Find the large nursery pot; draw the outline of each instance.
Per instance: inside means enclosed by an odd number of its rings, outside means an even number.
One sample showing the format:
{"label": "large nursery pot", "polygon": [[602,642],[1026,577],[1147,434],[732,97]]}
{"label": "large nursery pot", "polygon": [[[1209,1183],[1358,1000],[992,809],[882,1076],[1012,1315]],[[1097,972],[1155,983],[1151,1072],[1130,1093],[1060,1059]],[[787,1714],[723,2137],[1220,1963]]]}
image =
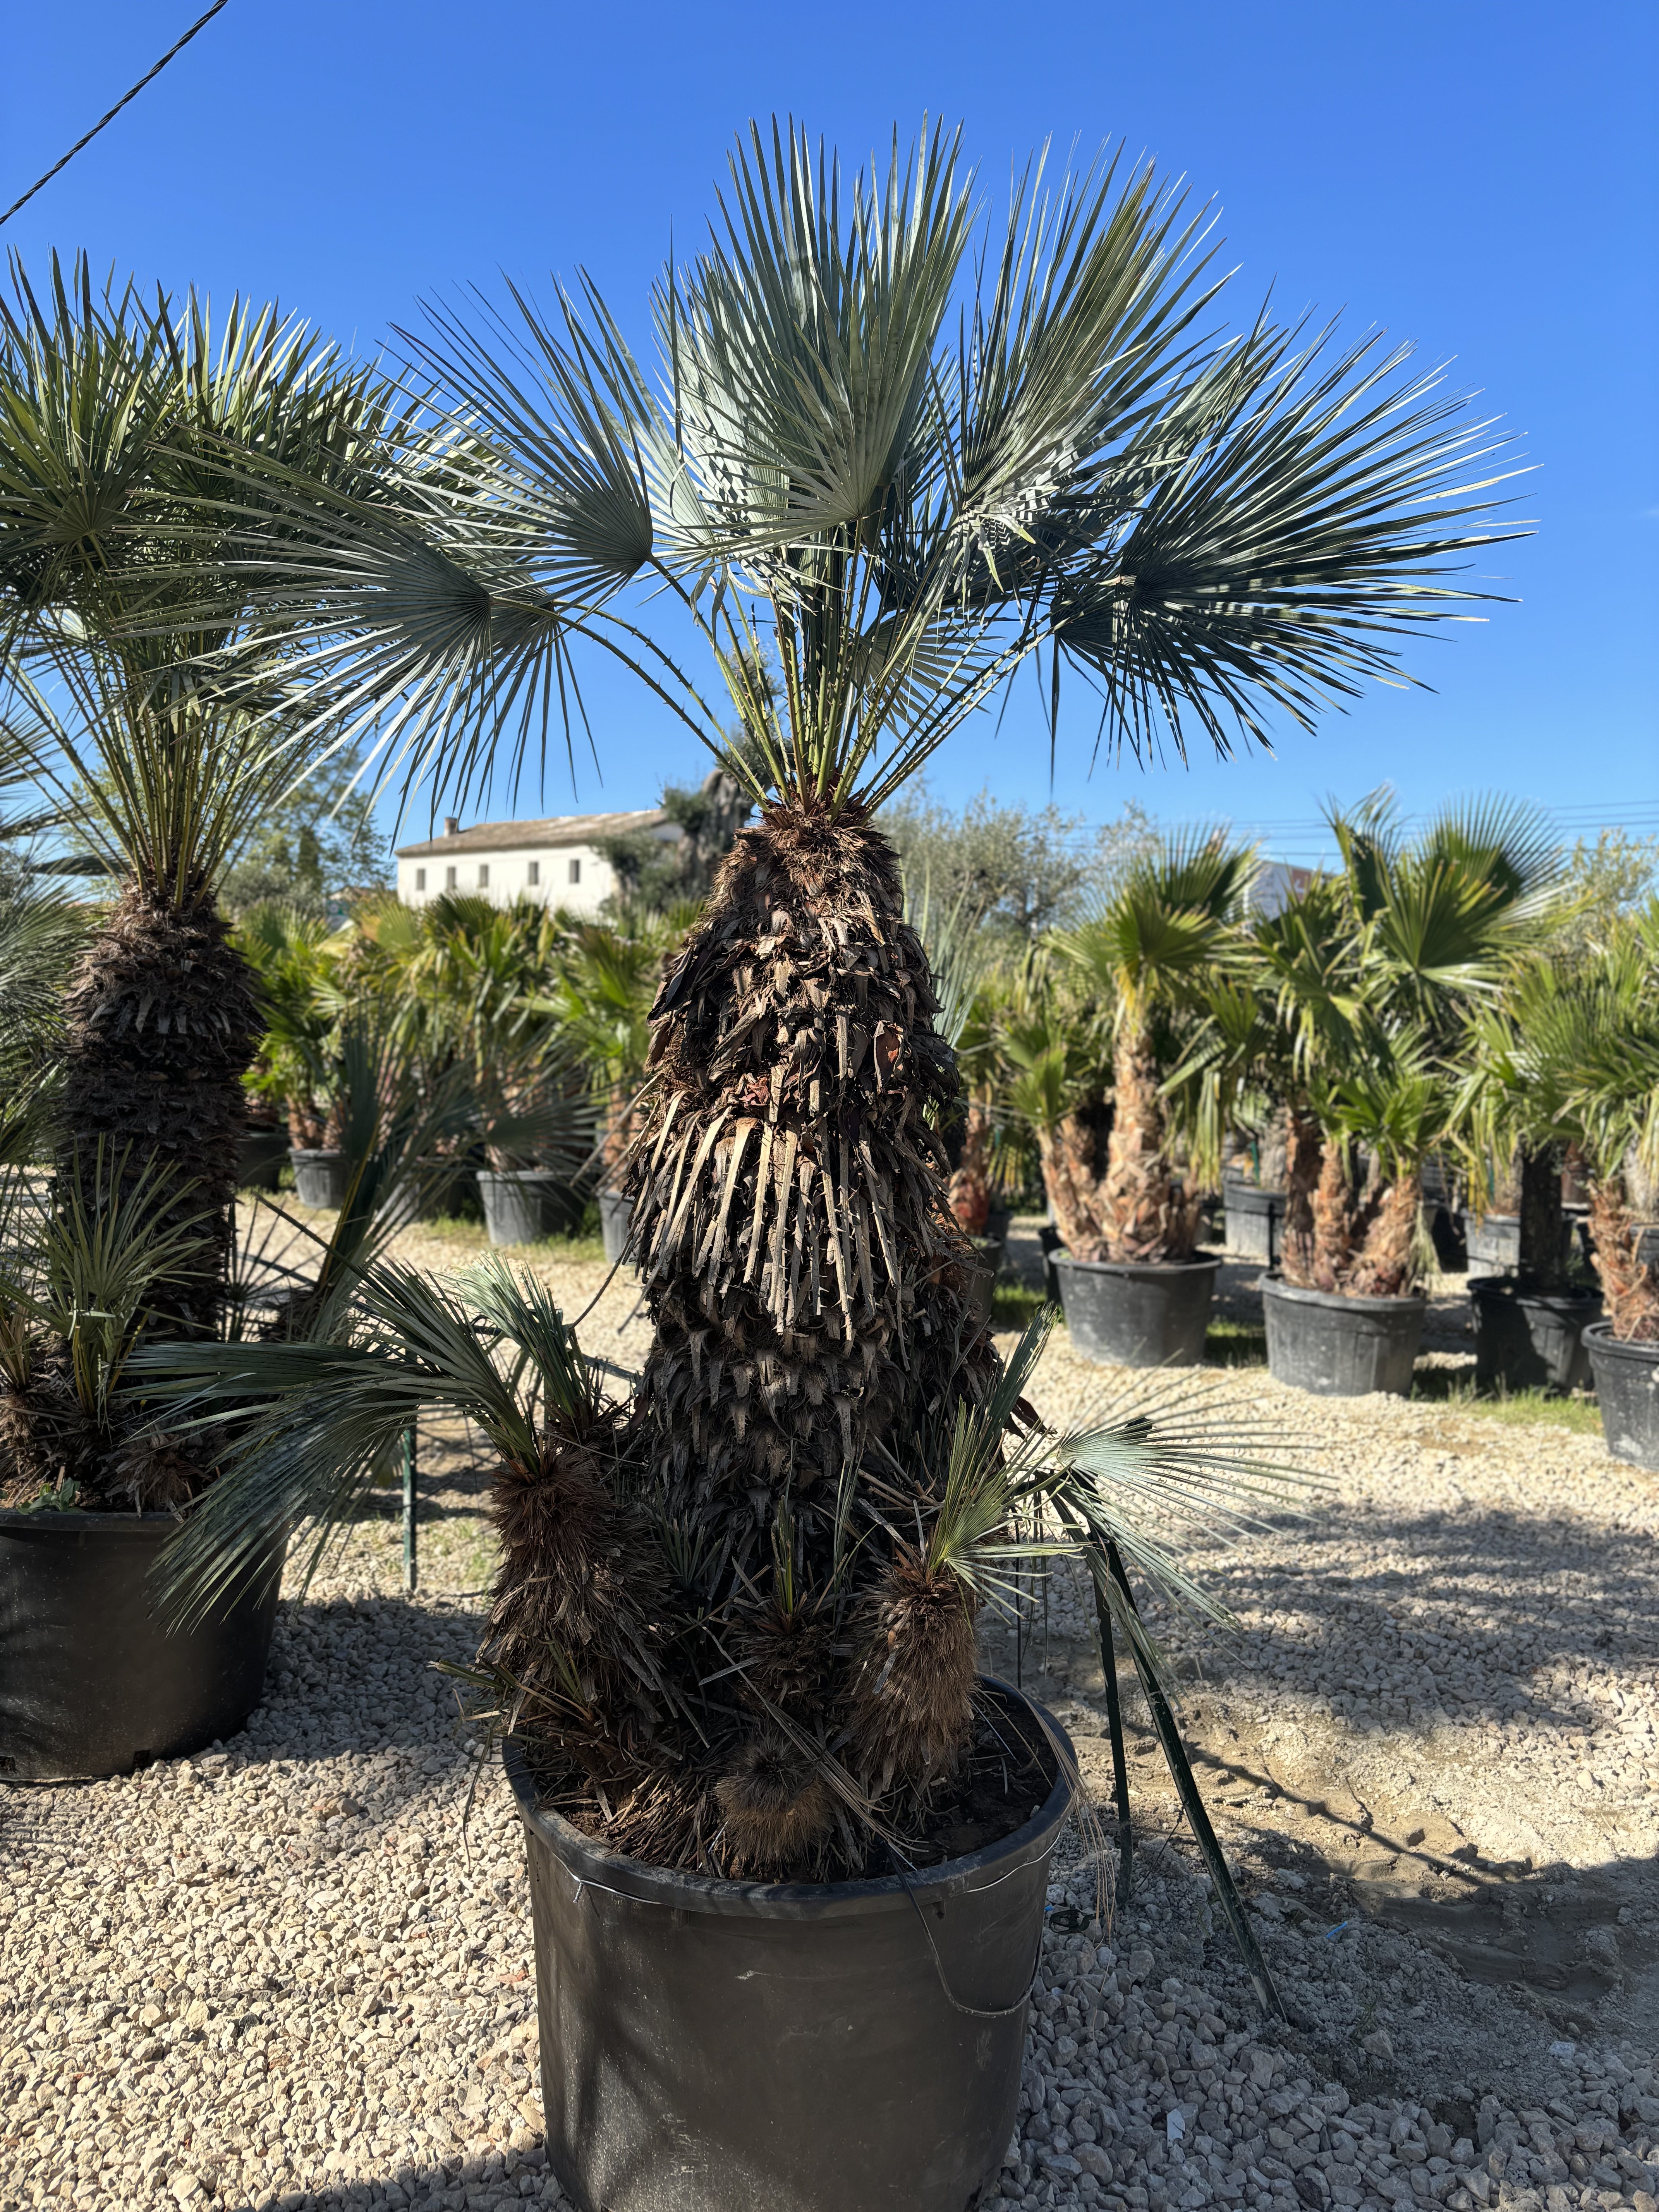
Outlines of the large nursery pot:
{"label": "large nursery pot", "polygon": [[971,1291],[972,1310],[984,1324],[989,1327],[996,1288],[1004,1264],[1006,1248],[1002,1238],[988,1234],[969,1237],[978,1265]]}
{"label": "large nursery pot", "polygon": [[1474,1323],[1477,1387],[1569,1392],[1589,1385],[1589,1357],[1583,1342],[1584,1328],[1601,1316],[1600,1295],[1523,1292],[1506,1280],[1486,1279],[1470,1285]]}
{"label": "large nursery pot", "polygon": [[238,1183],[240,1188],[269,1190],[276,1188],[280,1168],[289,1150],[288,1137],[281,1129],[258,1127],[246,1128],[238,1140]]}
{"label": "large nursery pot", "polygon": [[1468,1273],[1472,1279],[1512,1273],[1521,1263],[1520,1218],[1518,1215],[1492,1213],[1480,1217],[1464,1215]]}
{"label": "large nursery pot", "polygon": [[1246,1257],[1258,1259],[1271,1267],[1279,1261],[1286,1201],[1285,1192],[1266,1189],[1232,1177],[1224,1177],[1224,1240],[1228,1249]]}
{"label": "large nursery pot", "polygon": [[1089,1359],[1139,1367],[1201,1364],[1218,1260],[1207,1255],[1181,1262],[1145,1263],[1080,1261],[1056,1252],[1053,1264],[1073,1348]]}
{"label": "large nursery pot", "polygon": [[568,1185],[556,1170],[535,1169],[500,1171],[478,1170],[477,1180],[483,1204],[489,1241],[494,1247],[537,1242],[568,1226],[570,1212]]}
{"label": "large nursery pot", "polygon": [[182,1634],[166,1634],[151,1611],[155,1595],[148,1573],[179,1522],[171,1513],[0,1510],[0,1775],[9,1780],[34,1782],[126,1773],[154,1759],[182,1757],[237,1734],[262,1696],[276,1605],[278,1575],[261,1588],[244,1587],[227,1607]]}
{"label": "large nursery pot", "polygon": [[1583,1338],[1600,1405],[1606,1449],[1616,1457],[1649,1470],[1659,1470],[1659,1341],[1621,1341],[1613,1336],[1610,1322],[1596,1320],[1583,1330]]}
{"label": "large nursery pot", "polygon": [[1342,1396],[1382,1392],[1408,1395],[1428,1302],[1424,1297],[1353,1297],[1290,1286],[1267,1276],[1261,1282],[1269,1370],[1275,1379],[1316,1395]]}
{"label": "large nursery pot", "polygon": [[624,1193],[606,1188],[599,1192],[598,1201],[605,1260],[614,1265],[624,1258],[632,1221],[633,1202]]}
{"label": "large nursery pot", "polygon": [[[1030,1993],[1038,1956],[1051,1852],[1072,1800],[1069,1749],[1045,1802],[1023,1826],[980,1850],[909,1875],[839,1883],[761,1885],[663,1870],[610,1852],[537,1802],[522,1749],[509,1741],[505,1761],[526,1829],[536,1948],[543,2100],[550,2165],[582,2212],[960,2212],[989,2201],[1016,2117]],[[986,1683],[1007,1711],[1035,1715],[1062,1745],[1057,1724],[1006,1683]]]}
{"label": "large nursery pot", "polygon": [[301,1203],[313,1207],[338,1209],[344,1202],[349,1177],[345,1154],[338,1150],[294,1149],[290,1152],[297,1196]]}

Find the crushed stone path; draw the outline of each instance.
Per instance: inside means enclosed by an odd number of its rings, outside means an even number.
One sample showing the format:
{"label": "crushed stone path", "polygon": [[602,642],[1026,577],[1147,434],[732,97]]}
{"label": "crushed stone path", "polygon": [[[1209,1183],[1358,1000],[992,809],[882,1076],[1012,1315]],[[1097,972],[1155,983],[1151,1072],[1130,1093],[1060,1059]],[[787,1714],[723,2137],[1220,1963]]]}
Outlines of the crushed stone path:
{"label": "crushed stone path", "polygon": [[[1240,1622],[1231,1643],[1156,1619],[1182,1676],[1181,1723],[1290,2017],[1264,2021],[1243,1978],[1136,1696],[1129,1701],[1139,1856],[1130,1900],[1110,1909],[1110,1771],[1088,1594],[1064,1571],[1048,1579],[1021,1644],[990,1632],[987,1657],[1042,1694],[1072,1728],[1094,1814],[1070,1830],[1055,1871],[1018,2127],[992,2194],[1010,2205],[1149,2212],[1405,2205],[1659,2212],[1658,1632],[1651,1598],[1659,1481],[1613,1462],[1593,1438],[1394,1401],[1311,1402],[1245,1367],[1191,1383],[1237,1418],[1267,1421],[1324,1480],[1301,1508],[1193,1561]],[[464,1723],[438,1662],[470,1657],[492,1559],[473,1441],[457,1431],[422,1437],[422,1589],[406,1599],[392,1501],[365,1514],[301,1600],[292,1576],[279,1616],[269,1695],[246,1733],[211,1754],[104,1783],[0,1792],[8,1880],[0,1893],[0,2212],[30,2207],[491,2207],[559,2201],[542,2153],[524,1850],[508,1790]],[[599,1265],[530,1255],[573,1314],[599,1293],[583,1340],[624,1376],[645,1350],[631,1285]],[[1057,1331],[1031,1393],[1046,1419],[1069,1425],[1135,1380],[1079,1361]],[[402,1249],[421,1265],[465,1261],[443,1238],[410,1234]]]}

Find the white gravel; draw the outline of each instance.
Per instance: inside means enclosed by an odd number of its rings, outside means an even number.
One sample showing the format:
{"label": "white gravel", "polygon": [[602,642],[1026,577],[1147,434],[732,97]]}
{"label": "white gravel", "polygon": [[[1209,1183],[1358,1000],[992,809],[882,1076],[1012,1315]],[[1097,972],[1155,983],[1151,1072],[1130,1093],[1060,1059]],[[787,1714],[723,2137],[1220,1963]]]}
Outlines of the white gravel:
{"label": "white gravel", "polygon": [[[1291,2020],[1269,2025],[1257,2014],[1133,1702],[1139,1863],[1129,1909],[1098,1920],[1100,1831],[1070,1834],[1050,1898],[1085,1925],[1047,1938],[1019,2128],[994,2195],[1027,2206],[1343,2208],[1412,2202],[1557,2212],[1581,2204],[1659,2211],[1659,2087],[1652,2073],[1659,1991],[1652,1565],[1659,1483],[1611,1462],[1594,1439],[1391,1401],[1315,1406],[1242,1369],[1216,1376],[1218,1396],[1315,1436],[1328,1485],[1304,1523],[1275,1525],[1206,1567],[1245,1630],[1194,1674],[1197,1646],[1164,1623],[1188,1674],[1182,1719]],[[471,1655],[489,1563],[462,1445],[430,1446],[422,1594],[403,1599],[395,1525],[364,1522],[303,1605],[284,1600],[268,1704],[221,1753],[98,1785],[9,1790],[0,1802],[9,1879],[0,1896],[0,2206],[496,2205],[558,2199],[540,2150],[529,1926],[520,1831],[504,1783],[479,1766],[434,1660]],[[1098,1669],[1081,1593],[1058,1577],[1024,1670],[1074,1727],[1089,1790],[1110,1824]],[[1049,1419],[1070,1419],[1109,1382],[1055,1340],[1033,1394]],[[587,1326],[589,1346],[625,1369],[643,1348],[618,1283]],[[558,1271],[559,1292],[577,1309],[605,1279],[589,1266]]]}

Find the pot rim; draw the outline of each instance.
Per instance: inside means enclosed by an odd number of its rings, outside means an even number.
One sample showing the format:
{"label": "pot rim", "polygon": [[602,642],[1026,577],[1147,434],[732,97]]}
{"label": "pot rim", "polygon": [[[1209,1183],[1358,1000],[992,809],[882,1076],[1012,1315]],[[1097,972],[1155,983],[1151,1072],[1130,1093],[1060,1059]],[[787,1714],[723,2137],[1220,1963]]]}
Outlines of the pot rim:
{"label": "pot rim", "polygon": [[342,1147],[296,1147],[290,1146],[289,1149],[291,1159],[311,1161],[343,1159],[347,1156]]}
{"label": "pot rim", "polygon": [[1076,1258],[1062,1248],[1057,1248],[1048,1255],[1056,1269],[1066,1268],[1115,1273],[1133,1277],[1171,1277],[1181,1274],[1218,1270],[1222,1263],[1220,1255],[1199,1255],[1185,1261],[1086,1261]]}
{"label": "pot rim", "polygon": [[1599,1291],[1553,1292],[1520,1290],[1511,1278],[1503,1275],[1473,1279],[1468,1287],[1472,1302],[1499,1298],[1519,1305],[1535,1304],[1555,1308],[1565,1306],[1602,1306],[1604,1295]]}
{"label": "pot rim", "polygon": [[1613,1335],[1611,1321],[1604,1319],[1587,1325],[1583,1333],[1583,1340],[1593,1351],[1631,1358],[1638,1362],[1659,1362],[1659,1340],[1620,1340]]}
{"label": "pot rim", "polygon": [[563,1180],[560,1170],[545,1168],[535,1168],[522,1170],[498,1170],[481,1168],[474,1171],[480,1183],[487,1181],[514,1182],[534,1181],[558,1182]]}
{"label": "pot rim", "polygon": [[185,1524],[170,1510],[129,1512],[71,1508],[28,1510],[15,1508],[0,1508],[0,1530],[30,1531],[54,1527],[65,1534],[95,1531],[128,1534],[155,1534],[166,1528],[176,1530]]}
{"label": "pot rim", "polygon": [[[1004,1862],[1023,1853],[1048,1856],[1056,1832],[1070,1812],[1077,1788],[1075,1753],[1063,1728],[1034,1698],[997,1677],[981,1674],[980,1683],[1032,1711],[1056,1746],[1058,1770],[1054,1785],[1040,1807],[1018,1829],[976,1851],[904,1875],[831,1883],[768,1883],[727,1880],[653,1866],[595,1843],[554,1811],[538,1806],[522,1747],[513,1735],[502,1742],[503,1765],[525,1826],[550,1848],[580,1887],[599,1888],[634,1902],[714,1914],[782,1921],[823,1920],[872,1911],[903,1911],[926,1892],[946,1889],[972,1895],[996,1887],[1020,1869],[1004,1869]],[[975,1882],[969,1876],[990,1871],[992,1880]]]}
{"label": "pot rim", "polygon": [[1279,1280],[1270,1270],[1259,1277],[1255,1286],[1265,1299],[1270,1297],[1334,1311],[1349,1310],[1358,1312],[1402,1313],[1413,1307],[1425,1313],[1430,1301],[1425,1293],[1413,1292],[1385,1296],[1350,1294],[1289,1285]]}

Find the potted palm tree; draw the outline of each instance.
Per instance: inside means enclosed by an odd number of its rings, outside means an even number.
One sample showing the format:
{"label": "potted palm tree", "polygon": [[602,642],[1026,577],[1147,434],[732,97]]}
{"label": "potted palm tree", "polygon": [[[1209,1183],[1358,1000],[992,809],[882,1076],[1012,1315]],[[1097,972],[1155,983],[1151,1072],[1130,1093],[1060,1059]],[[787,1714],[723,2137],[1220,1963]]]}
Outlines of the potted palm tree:
{"label": "potted palm tree", "polygon": [[1132,1365],[1194,1364],[1201,1361],[1218,1260],[1195,1255],[1201,1194],[1190,1174],[1182,1180],[1172,1155],[1164,1080],[1182,1055],[1170,1035],[1174,1023],[1199,1003],[1202,987],[1231,943],[1251,872],[1250,854],[1217,836],[1201,833],[1170,841],[1132,867],[1101,912],[1056,939],[1062,957],[1077,964],[1114,1010],[1112,1114],[1103,1177],[1079,1198],[1088,1218],[1072,1221],[1055,1267],[1072,1342],[1085,1356]]}
{"label": "potted palm tree", "polygon": [[[523,1402],[498,1420],[501,1569],[483,1662],[501,1696],[533,1870],[550,2159],[577,2202],[623,2211],[715,2194],[729,2207],[963,2206],[995,2174],[1011,2124],[1045,1861],[1067,1793],[1065,1764],[1029,1701],[978,1678],[974,1624],[1019,1481],[1037,1480],[1091,1563],[1109,1617],[1146,1643],[1106,1547],[1134,1478],[1172,1502],[1178,1451],[1155,1413],[1076,1440],[1036,1434],[1022,1406],[1035,1344],[1005,1369],[970,1310],[971,1253],[949,1206],[933,1118],[954,1106],[957,1077],[877,810],[1028,659],[1091,675],[1131,743],[1258,733],[1269,708],[1301,716],[1390,659],[1389,633],[1452,611],[1444,561],[1481,539],[1485,495],[1455,478],[1474,440],[1372,343],[1340,356],[1259,321],[1237,339],[1205,341],[1198,226],[1150,175],[1104,165],[1045,197],[1027,184],[981,265],[972,188],[945,134],[844,188],[830,156],[781,126],[739,147],[719,234],[657,289],[660,391],[590,289],[550,319],[520,302],[514,344],[441,310],[420,347],[453,408],[441,459],[389,468],[374,498],[344,501],[275,466],[252,474],[293,523],[286,538],[247,534],[297,675],[394,721],[416,768],[465,791],[534,733],[579,642],[620,654],[708,744],[757,802],[655,998],[647,1085],[622,1176],[653,1338],[641,1385],[623,1409],[594,1404],[556,1317],[483,1284],[455,1304],[391,1271],[359,1285],[332,1334],[238,1364],[210,1346],[157,1347],[145,1373],[269,1398],[179,1543],[186,1588],[227,1571],[270,1522],[349,1492],[394,1413],[366,1378],[402,1374],[396,1417],[466,1360],[482,1400],[514,1376]],[[738,756],[629,588],[705,640],[763,771]],[[501,1333],[493,1364],[473,1320]]]}
{"label": "potted palm tree", "polygon": [[1653,981],[1656,953],[1659,953],[1659,908],[1652,908],[1617,929],[1604,945],[1567,967],[1541,967],[1527,979],[1524,1024],[1518,1022],[1512,1042],[1515,1080],[1520,1091],[1554,1103],[1552,1135],[1577,1147],[1589,1170],[1593,1261],[1600,1282],[1605,1316],[1581,1325],[1609,1451],[1638,1466],[1659,1468],[1659,1271],[1644,1254],[1628,1179],[1632,1163],[1650,1168],[1659,1157],[1659,997]]}
{"label": "potted palm tree", "polygon": [[[217,907],[217,888],[240,837],[320,749],[285,719],[281,652],[255,637],[251,597],[222,556],[258,494],[233,471],[234,456],[259,451],[339,488],[348,483],[390,419],[388,386],[274,313],[236,304],[217,322],[204,301],[95,291],[88,269],[54,264],[40,295],[21,276],[0,307],[0,721],[50,809],[81,842],[64,860],[103,875],[112,889],[69,969],[52,1103],[52,1210],[15,1212],[6,1295],[12,1336],[0,1470],[8,1618],[35,1625],[61,1619],[64,1582],[84,1593],[68,1642],[8,1640],[0,1688],[9,1715],[50,1709],[76,1722],[103,1703],[111,1727],[41,1732],[20,1719],[19,1773],[98,1773],[211,1741],[256,1695],[270,1626],[266,1589],[233,1589],[218,1644],[159,1645],[144,1596],[146,1572],[180,1504],[211,1480],[215,1453],[139,1444],[143,1425],[122,1395],[128,1346],[139,1334],[208,1335],[233,1322],[231,1261],[246,1071],[260,1028],[253,976]],[[112,1336],[93,1358],[80,1341],[95,1288]],[[125,1697],[160,1668],[175,1670],[177,1697]]]}

